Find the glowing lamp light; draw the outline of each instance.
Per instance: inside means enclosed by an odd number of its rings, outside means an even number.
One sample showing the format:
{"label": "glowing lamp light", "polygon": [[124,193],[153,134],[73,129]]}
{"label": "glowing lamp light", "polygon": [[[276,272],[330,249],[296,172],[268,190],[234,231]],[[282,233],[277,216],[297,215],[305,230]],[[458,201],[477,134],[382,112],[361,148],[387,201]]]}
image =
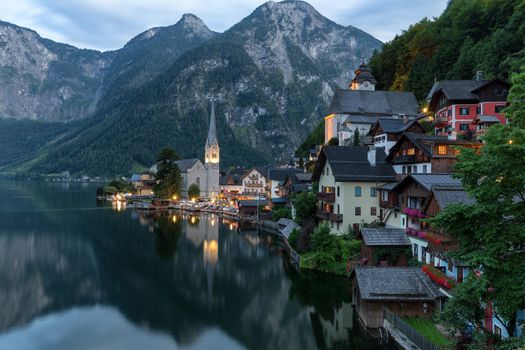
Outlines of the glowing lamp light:
{"label": "glowing lamp light", "polygon": [[196,199],[195,198],[191,198],[191,200],[194,204],[196,201]]}
{"label": "glowing lamp light", "polygon": [[508,142],[509,145],[513,144],[513,140],[511,138]]}
{"label": "glowing lamp light", "polygon": [[192,216],[190,220],[192,224],[195,224],[196,220],[194,216]]}
{"label": "glowing lamp light", "polygon": [[177,195],[173,195],[172,198],[173,200],[177,200]]}
{"label": "glowing lamp light", "polygon": [[172,222],[175,223],[177,222],[177,217],[178,216],[174,215],[172,217]]}
{"label": "glowing lamp light", "polygon": [[423,113],[427,113],[428,109],[429,108],[425,107],[422,109]]}

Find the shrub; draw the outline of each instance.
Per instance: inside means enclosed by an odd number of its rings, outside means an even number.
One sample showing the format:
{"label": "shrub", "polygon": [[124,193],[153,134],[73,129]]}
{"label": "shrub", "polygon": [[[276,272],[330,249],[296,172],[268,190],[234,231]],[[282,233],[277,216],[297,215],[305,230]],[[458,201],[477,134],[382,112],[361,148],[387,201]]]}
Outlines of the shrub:
{"label": "shrub", "polygon": [[289,244],[296,250],[298,250],[297,243],[298,245],[298,240],[300,233],[297,229],[293,229],[288,239]]}
{"label": "shrub", "polygon": [[291,219],[291,210],[289,207],[283,206],[284,207],[275,208],[272,213],[273,213],[272,218],[274,221],[278,221],[282,218],[286,218]]}

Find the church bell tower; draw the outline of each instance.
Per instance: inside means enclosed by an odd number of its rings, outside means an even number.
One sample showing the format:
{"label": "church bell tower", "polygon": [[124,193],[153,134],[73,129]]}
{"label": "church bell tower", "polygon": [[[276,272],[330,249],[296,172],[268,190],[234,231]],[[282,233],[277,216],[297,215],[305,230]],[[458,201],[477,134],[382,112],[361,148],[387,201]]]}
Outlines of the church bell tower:
{"label": "church bell tower", "polygon": [[214,197],[218,195],[220,191],[219,184],[219,177],[220,149],[218,141],[216,126],[216,119],[213,101],[211,107],[211,112],[209,129],[205,147],[205,166],[207,170],[206,192],[206,196],[210,197]]}

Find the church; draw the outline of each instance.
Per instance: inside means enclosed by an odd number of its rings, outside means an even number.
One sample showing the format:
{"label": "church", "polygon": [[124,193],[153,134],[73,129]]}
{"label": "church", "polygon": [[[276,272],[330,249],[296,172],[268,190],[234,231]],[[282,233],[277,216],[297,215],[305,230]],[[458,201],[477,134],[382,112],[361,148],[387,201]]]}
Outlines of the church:
{"label": "church", "polygon": [[367,134],[372,126],[380,119],[398,119],[402,118],[415,119],[419,112],[419,107],[415,96],[412,92],[382,91],[375,90],[376,80],[366,63],[362,63],[354,73],[354,78],[350,83],[348,89],[337,89],[333,97],[329,109],[328,114],[325,118],[325,144],[332,138],[337,138],[340,145],[347,145],[352,143],[354,135],[357,131],[361,137]]}
{"label": "church", "polygon": [[177,162],[182,178],[182,189],[181,194],[182,198],[188,198],[188,189],[193,184],[197,184],[200,189],[200,198],[215,198],[220,192],[219,180],[220,174],[219,170],[220,160],[220,149],[218,140],[214,105],[212,102],[211,109],[211,113],[208,134],[205,145],[204,156],[204,163],[199,159],[182,159]]}

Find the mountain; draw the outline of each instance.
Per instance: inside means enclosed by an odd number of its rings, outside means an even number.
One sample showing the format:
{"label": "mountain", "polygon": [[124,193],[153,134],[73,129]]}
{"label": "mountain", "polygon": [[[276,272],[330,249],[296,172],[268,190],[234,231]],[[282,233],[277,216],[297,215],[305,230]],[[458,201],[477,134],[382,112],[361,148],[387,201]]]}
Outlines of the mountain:
{"label": "mountain", "polygon": [[0,22],[0,116],[21,119],[27,119],[53,121],[66,121],[79,119],[94,113],[99,96],[98,91],[107,70],[111,62],[113,53],[103,53],[92,50],[81,50],[65,44],[61,44],[42,38],[34,31],[4,22]]}
{"label": "mountain", "polygon": [[[199,42],[190,42],[177,38],[182,35],[176,24],[162,35],[155,28],[138,36],[116,53],[106,74],[96,112],[81,129],[58,142],[40,149],[31,161],[14,168],[43,173],[52,173],[64,171],[98,174],[128,173],[151,164],[157,151],[166,144],[172,146],[184,157],[202,157],[208,122],[210,101],[215,99],[221,148],[221,166],[249,165],[286,160],[301,141],[318,123],[325,113],[334,88],[346,85],[351,79],[354,69],[381,47],[381,42],[356,28],[341,26],[325,18],[306,2],[299,1],[267,2],[224,33],[218,34],[205,29],[201,21],[190,15],[183,16],[182,22],[192,23],[190,33],[200,32]],[[172,62],[165,61],[167,56],[173,58]],[[144,39],[148,47],[142,47]]]}
{"label": "mountain", "polygon": [[484,1],[470,0],[451,0],[442,15],[432,20],[425,19],[409,28],[390,42],[385,44],[383,50],[371,59],[370,66],[378,83],[376,88],[413,91],[421,101],[425,98],[435,80],[454,79],[472,79],[477,71],[482,71],[486,79],[497,77],[507,79],[511,73],[525,68],[525,2],[518,0],[488,0]]}

